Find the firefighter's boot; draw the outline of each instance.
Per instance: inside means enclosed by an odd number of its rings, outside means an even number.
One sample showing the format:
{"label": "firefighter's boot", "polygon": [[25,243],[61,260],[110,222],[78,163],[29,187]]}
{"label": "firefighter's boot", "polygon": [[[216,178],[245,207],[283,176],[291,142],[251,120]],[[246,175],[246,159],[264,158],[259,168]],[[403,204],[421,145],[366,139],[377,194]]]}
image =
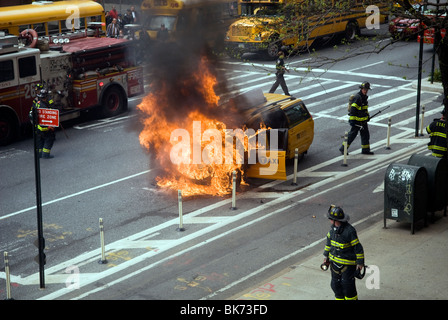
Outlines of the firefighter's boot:
{"label": "firefighter's boot", "polygon": [[50,154],[50,150],[48,150],[44,149],[42,153],[42,158],[45,159],[49,159],[54,158],[54,156]]}

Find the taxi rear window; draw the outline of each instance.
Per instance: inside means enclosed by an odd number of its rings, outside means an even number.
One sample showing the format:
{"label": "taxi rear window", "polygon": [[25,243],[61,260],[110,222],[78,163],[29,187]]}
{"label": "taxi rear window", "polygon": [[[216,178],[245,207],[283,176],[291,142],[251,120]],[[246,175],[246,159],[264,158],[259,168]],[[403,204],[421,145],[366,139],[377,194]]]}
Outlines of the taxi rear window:
{"label": "taxi rear window", "polygon": [[284,109],[284,111],[288,119],[290,128],[293,127],[310,118],[311,116],[307,109],[303,103],[302,101],[298,102],[298,103],[288,107]]}

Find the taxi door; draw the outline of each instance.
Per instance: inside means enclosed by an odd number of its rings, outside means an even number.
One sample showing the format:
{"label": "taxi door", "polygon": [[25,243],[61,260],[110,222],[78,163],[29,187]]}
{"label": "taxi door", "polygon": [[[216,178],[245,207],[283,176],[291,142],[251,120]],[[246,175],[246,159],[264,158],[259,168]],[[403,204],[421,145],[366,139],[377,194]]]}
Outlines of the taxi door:
{"label": "taxi door", "polygon": [[[250,164],[246,172],[246,176],[252,178],[256,178],[276,180],[286,180],[286,149],[288,145],[288,129],[272,129],[267,131],[267,139],[268,145],[266,150],[261,149],[257,149],[256,156],[257,156],[257,160],[255,164]],[[277,140],[277,148],[274,149],[274,147],[270,137]]]}

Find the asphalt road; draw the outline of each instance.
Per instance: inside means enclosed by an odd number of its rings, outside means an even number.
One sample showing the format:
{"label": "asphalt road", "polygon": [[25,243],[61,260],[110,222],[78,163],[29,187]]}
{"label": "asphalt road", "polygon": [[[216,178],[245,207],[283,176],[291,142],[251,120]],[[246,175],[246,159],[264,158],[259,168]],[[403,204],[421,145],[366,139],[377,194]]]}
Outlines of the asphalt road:
{"label": "asphalt road", "polygon": [[[329,228],[325,213],[331,203],[341,205],[354,221],[363,221],[357,228],[362,229],[382,219],[384,173],[391,162],[406,162],[412,153],[426,153],[427,136],[415,137],[415,117],[418,44],[414,42],[401,42],[389,46],[379,53],[361,53],[368,47],[385,44],[389,40],[374,37],[374,31],[368,31],[368,41],[342,46],[323,45],[313,54],[305,54],[286,60],[291,72],[285,77],[291,93],[305,102],[315,120],[315,139],[308,153],[299,164],[298,186],[291,186],[293,166],[289,161],[287,169],[289,181],[255,180],[237,195],[237,210],[231,210],[231,197],[197,196],[183,200],[183,222],[185,231],[177,231],[179,224],[177,194],[160,190],[154,182],[158,169],[154,164],[149,153],[140,146],[138,136],[141,129],[136,106],[141,100],[131,99],[128,113],[109,119],[86,118],[66,126],[64,131],[58,131],[53,153],[56,158],[41,163],[44,234],[46,241],[45,291],[39,289],[38,264],[33,261],[38,252],[33,243],[37,237],[36,224],[34,167],[31,137],[0,149],[0,251],[9,253],[13,297],[18,300],[31,299],[108,299],[201,300],[230,299],[246,289],[271,277],[288,267],[323,249],[323,239]],[[343,159],[338,150],[344,133],[348,128],[346,110],[348,96],[357,91],[361,81],[369,81],[374,89],[369,92],[370,114],[390,105],[389,109],[369,122],[373,156],[360,155],[360,137],[351,146],[347,166],[341,166]],[[268,91],[274,80],[274,63],[251,56],[244,62],[227,59],[221,64],[222,75],[229,83],[227,93],[222,94],[223,99],[254,88]],[[426,107],[425,125],[441,111],[439,94],[423,91],[420,102]],[[335,58],[342,57],[348,48],[360,54],[326,65],[314,61],[315,56]],[[107,263],[100,264],[101,257],[99,223],[100,217],[104,222]],[[431,67],[430,48],[425,46],[424,67],[426,78]],[[385,149],[388,117],[392,118],[391,149]],[[0,298],[5,296],[5,273],[0,271]]]}

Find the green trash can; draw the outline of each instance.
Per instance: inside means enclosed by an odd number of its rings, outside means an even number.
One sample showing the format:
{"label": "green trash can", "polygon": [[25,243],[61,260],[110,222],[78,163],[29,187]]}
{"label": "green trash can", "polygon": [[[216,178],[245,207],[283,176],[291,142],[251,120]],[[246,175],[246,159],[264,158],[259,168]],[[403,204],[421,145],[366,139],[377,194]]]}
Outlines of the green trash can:
{"label": "green trash can", "polygon": [[446,159],[439,158],[432,156],[413,154],[408,161],[408,165],[423,167],[427,170],[428,178],[428,198],[427,211],[433,213],[445,209],[448,199],[448,165]]}
{"label": "green trash can", "polygon": [[426,226],[427,199],[428,195],[427,185],[428,176],[426,168],[403,164],[393,163],[388,166],[385,174],[384,187],[384,228],[386,228],[386,219],[390,219],[398,221],[411,223],[411,234],[414,234],[415,228],[415,223],[423,219]]}

